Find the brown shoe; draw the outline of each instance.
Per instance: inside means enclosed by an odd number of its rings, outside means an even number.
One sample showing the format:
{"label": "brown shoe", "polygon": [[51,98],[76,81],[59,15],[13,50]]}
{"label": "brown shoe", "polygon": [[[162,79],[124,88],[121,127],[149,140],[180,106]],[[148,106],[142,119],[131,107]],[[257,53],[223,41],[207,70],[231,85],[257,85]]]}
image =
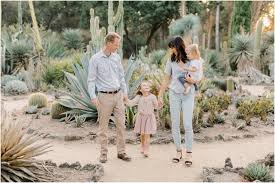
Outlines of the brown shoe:
{"label": "brown shoe", "polygon": [[101,154],[99,160],[101,163],[106,163],[107,161],[107,154]]}
{"label": "brown shoe", "polygon": [[131,157],[130,157],[125,153],[121,153],[123,154],[118,154],[117,157],[122,160],[125,161],[131,161]]}

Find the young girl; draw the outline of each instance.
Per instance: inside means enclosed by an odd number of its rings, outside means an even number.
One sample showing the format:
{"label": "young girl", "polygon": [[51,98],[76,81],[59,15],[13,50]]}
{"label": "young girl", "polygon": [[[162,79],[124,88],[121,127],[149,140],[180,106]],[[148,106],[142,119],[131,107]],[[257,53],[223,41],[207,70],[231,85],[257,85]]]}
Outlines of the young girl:
{"label": "young girl", "polygon": [[143,81],[139,87],[139,89],[136,97],[132,100],[125,101],[128,106],[133,106],[138,105],[138,110],[135,123],[134,132],[140,134],[141,142],[141,153],[145,156],[143,157],[148,157],[149,146],[150,142],[150,134],[155,134],[156,132],[156,119],[154,113],[154,109],[158,109],[158,104],[156,96],[154,95],[150,92],[151,88],[150,83],[147,81]]}
{"label": "young girl", "polygon": [[[187,75],[194,79],[198,80],[200,77],[202,71],[202,67],[199,49],[197,44],[190,44],[186,49],[187,56],[190,61],[190,66],[188,67],[181,68],[183,73],[179,76],[179,81],[183,84],[185,88],[184,93],[186,95],[188,94],[193,84],[191,84],[185,81],[185,79],[186,75]],[[198,85],[194,84],[196,90],[198,90],[197,86]]]}

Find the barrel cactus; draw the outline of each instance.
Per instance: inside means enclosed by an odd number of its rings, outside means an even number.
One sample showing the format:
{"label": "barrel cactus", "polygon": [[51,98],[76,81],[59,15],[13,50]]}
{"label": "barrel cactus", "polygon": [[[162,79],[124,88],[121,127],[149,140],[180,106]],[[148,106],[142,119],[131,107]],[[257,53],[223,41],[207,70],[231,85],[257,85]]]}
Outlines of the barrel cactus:
{"label": "barrel cactus", "polygon": [[53,102],[51,109],[51,115],[52,119],[59,119],[65,117],[65,114],[62,113],[69,111],[69,108],[66,107],[55,101],[56,102]]}
{"label": "barrel cactus", "polygon": [[47,106],[48,102],[47,96],[45,94],[41,93],[35,93],[30,96],[28,102],[30,107],[31,106],[37,106],[38,108],[45,107]]}

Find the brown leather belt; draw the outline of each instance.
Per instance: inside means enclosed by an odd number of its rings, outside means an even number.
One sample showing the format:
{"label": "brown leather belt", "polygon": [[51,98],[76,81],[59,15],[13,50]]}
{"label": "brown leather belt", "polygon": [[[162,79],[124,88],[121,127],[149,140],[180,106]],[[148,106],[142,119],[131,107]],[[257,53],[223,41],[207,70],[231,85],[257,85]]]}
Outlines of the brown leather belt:
{"label": "brown leather belt", "polygon": [[120,90],[119,88],[118,90],[112,91],[99,91],[100,93],[111,94],[115,94],[119,92]]}

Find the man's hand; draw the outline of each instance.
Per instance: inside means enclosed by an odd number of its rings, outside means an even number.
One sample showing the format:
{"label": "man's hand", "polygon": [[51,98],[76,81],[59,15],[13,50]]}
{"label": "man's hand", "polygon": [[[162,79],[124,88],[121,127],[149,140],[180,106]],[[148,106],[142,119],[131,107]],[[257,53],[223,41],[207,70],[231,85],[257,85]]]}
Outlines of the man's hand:
{"label": "man's hand", "polygon": [[95,98],[91,100],[92,104],[96,106],[97,109],[99,106],[99,102],[97,98]]}

